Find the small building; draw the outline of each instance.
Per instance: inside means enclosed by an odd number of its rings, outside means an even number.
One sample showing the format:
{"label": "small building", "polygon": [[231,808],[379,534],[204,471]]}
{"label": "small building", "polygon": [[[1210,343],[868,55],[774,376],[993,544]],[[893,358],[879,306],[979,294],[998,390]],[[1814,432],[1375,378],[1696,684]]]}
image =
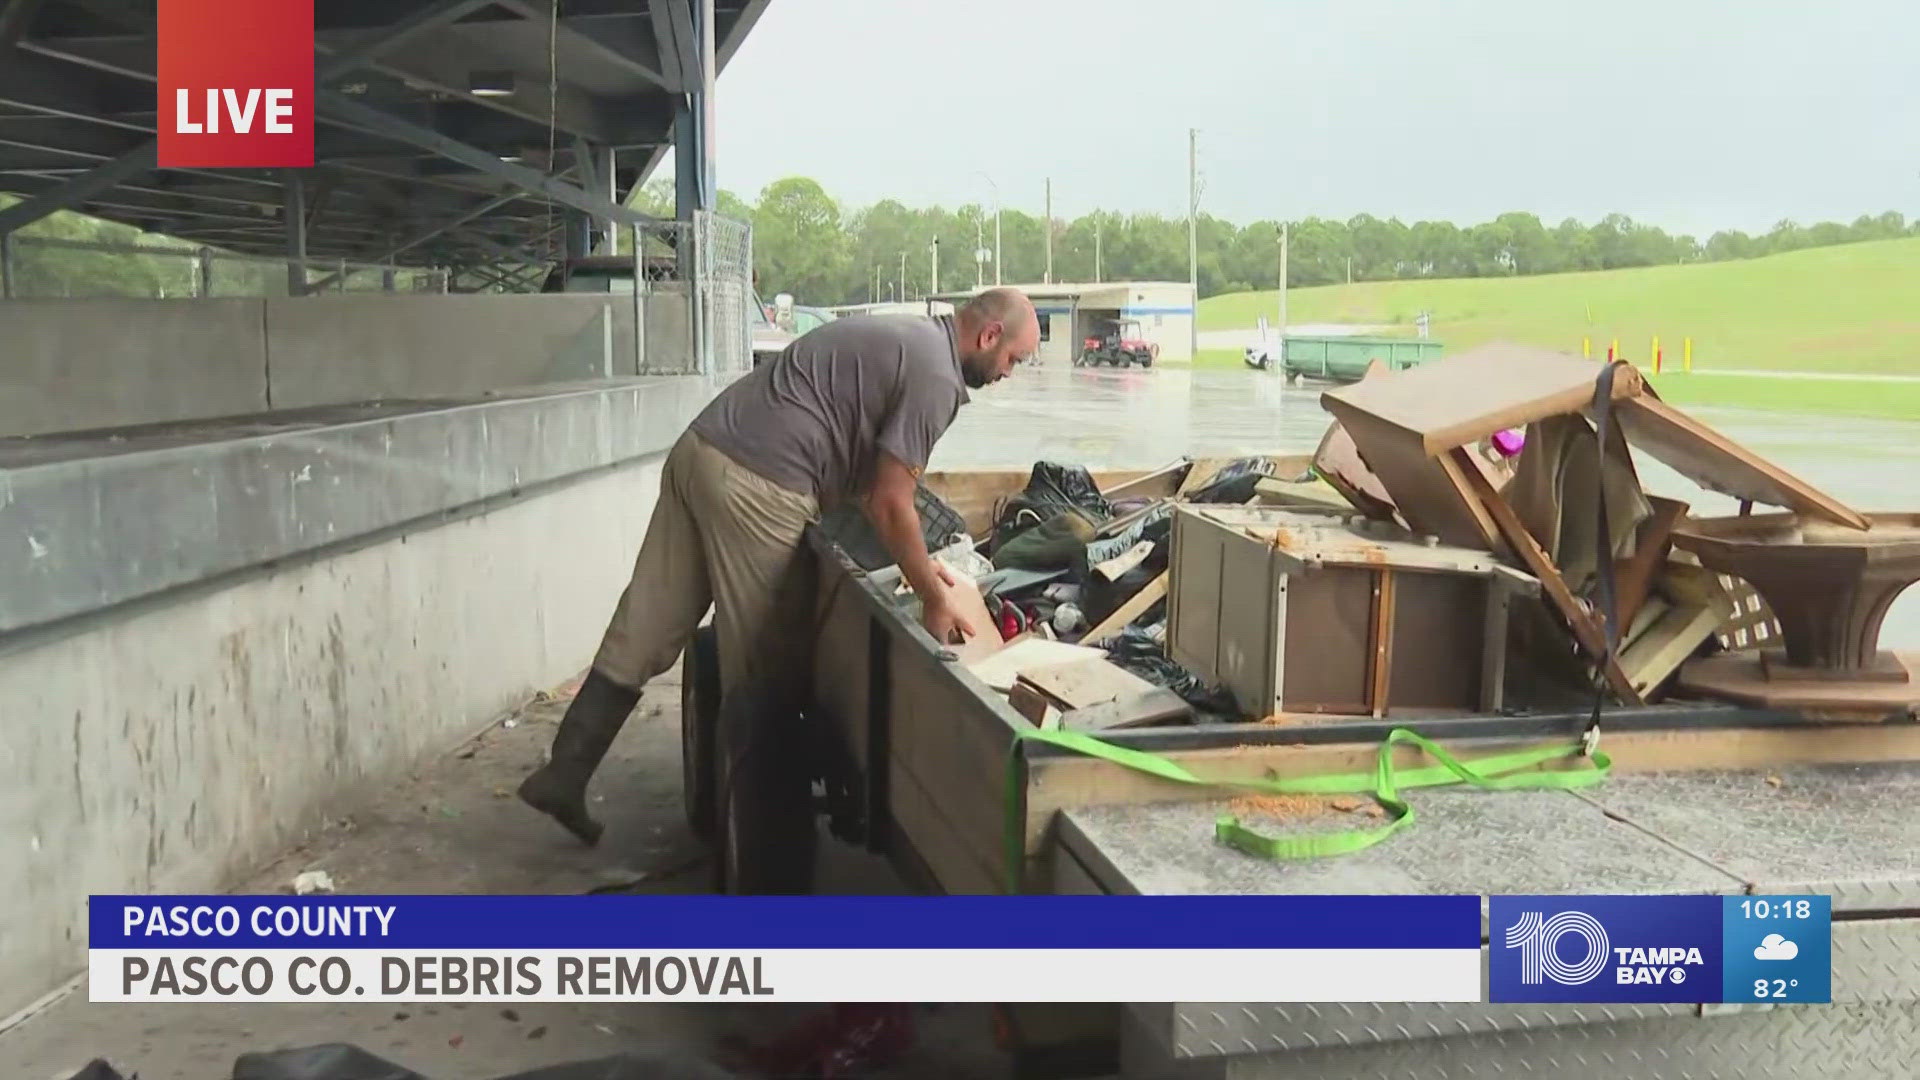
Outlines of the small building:
{"label": "small building", "polygon": [[[1102,336],[1114,323],[1137,322],[1140,337],[1157,346],[1160,362],[1191,363],[1195,308],[1193,287],[1186,282],[1144,282],[1069,283],[1013,285],[1033,300],[1040,321],[1041,345],[1037,359],[1047,363],[1071,364],[1087,338]],[[962,304],[980,289],[936,294],[936,298]]]}

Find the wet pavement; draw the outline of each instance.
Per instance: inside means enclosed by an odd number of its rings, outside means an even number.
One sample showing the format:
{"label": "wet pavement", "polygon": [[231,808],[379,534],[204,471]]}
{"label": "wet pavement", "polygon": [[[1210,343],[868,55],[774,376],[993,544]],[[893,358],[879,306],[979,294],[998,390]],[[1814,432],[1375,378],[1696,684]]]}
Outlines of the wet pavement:
{"label": "wet pavement", "polygon": [[[1323,384],[1286,385],[1283,378],[1246,371],[1169,369],[1117,370],[1038,367],[1019,371],[995,387],[976,392],[936,450],[931,465],[935,469],[1006,468],[1047,459],[1111,468],[1151,468],[1179,458],[1312,451],[1331,419],[1318,403]],[[1695,408],[1690,414],[1858,510],[1920,510],[1920,422],[1807,416],[1742,410]],[[1736,513],[1735,500],[1702,489],[1646,455],[1636,455],[1643,480],[1653,492],[1687,501],[1700,516]],[[1887,647],[1920,650],[1920,588],[1896,601],[1881,638]]]}

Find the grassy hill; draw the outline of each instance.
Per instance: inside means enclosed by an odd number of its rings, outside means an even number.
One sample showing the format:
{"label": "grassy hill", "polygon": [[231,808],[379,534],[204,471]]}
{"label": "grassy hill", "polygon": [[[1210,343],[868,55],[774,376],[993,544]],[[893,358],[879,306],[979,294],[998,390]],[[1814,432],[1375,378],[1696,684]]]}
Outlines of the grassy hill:
{"label": "grassy hill", "polygon": [[[1455,351],[1500,338],[1578,353],[1584,336],[1591,337],[1596,358],[1617,338],[1625,357],[1646,368],[1652,336],[1659,335],[1669,371],[1679,367],[1683,337],[1693,338],[1695,370],[1742,369],[1920,375],[1920,237],[1819,248],[1743,261],[1525,277],[1377,282],[1289,291],[1289,323],[1327,322],[1393,325],[1391,333],[1412,335],[1414,317],[1424,308],[1432,313],[1431,335]],[[1278,297],[1271,291],[1214,296],[1199,304],[1200,330],[1251,329],[1260,315],[1275,318]]]}

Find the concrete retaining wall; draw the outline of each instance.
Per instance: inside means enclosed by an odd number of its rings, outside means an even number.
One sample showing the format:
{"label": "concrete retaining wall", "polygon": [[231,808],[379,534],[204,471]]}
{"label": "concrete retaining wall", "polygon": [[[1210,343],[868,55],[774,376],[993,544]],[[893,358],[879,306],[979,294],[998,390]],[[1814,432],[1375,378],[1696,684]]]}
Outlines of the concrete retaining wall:
{"label": "concrete retaining wall", "polygon": [[527,697],[584,668],[626,579],[658,492],[659,462],[718,385],[704,376],[628,380],[432,406],[352,406],[174,427],[121,439],[91,434],[0,444],[0,518],[21,526],[0,552],[0,840],[12,859],[0,882],[0,1018],[50,992],[84,964],[86,897],[114,892],[217,892],[311,826]]}
{"label": "concrete retaining wall", "polygon": [[352,295],[263,300],[65,300],[0,302],[0,436],[173,422],[280,409],[379,400],[462,397],[508,388],[640,373],[679,373],[694,371],[685,296],[671,282],[646,300],[644,350],[635,349],[633,297],[612,295]]}
{"label": "concrete retaining wall", "polygon": [[262,301],[217,299],[193,301],[121,300],[0,300],[0,436],[254,412],[265,408],[267,393],[264,311]]}
{"label": "concrete retaining wall", "polygon": [[87,896],[100,892],[216,892],[372,785],[445,748],[503,710],[585,668],[629,569],[658,490],[658,457],[502,509],[285,570],[0,657],[0,840],[8,849],[10,872],[0,876],[0,1017],[52,991],[84,966]]}

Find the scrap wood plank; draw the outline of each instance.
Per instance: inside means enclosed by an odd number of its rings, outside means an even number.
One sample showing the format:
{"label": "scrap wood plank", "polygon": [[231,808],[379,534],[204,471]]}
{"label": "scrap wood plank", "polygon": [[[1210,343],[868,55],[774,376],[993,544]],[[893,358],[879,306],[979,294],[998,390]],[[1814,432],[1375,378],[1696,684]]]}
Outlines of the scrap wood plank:
{"label": "scrap wood plank", "polygon": [[[1351,418],[1364,415],[1410,437],[1424,456],[1435,456],[1494,434],[1550,416],[1578,412],[1591,404],[1604,363],[1547,350],[1498,342],[1392,374],[1390,378],[1367,379],[1323,393],[1322,404],[1352,430]],[[1624,367],[1616,372],[1612,388],[1615,401],[1634,398],[1644,392],[1645,382],[1636,368]],[[1360,448],[1376,471],[1382,467],[1362,442]],[[1403,496],[1386,476],[1381,476],[1396,500]]]}
{"label": "scrap wood plank", "polygon": [[1405,432],[1380,419],[1362,412],[1341,416],[1341,421],[1394,501],[1402,518],[1416,531],[1437,536],[1444,544],[1490,551],[1501,551],[1499,530],[1474,495],[1465,472],[1481,476],[1477,466],[1469,464],[1463,473],[1460,462],[1446,455],[1432,456],[1423,451],[1417,434]]}
{"label": "scrap wood plank", "polygon": [[1009,704],[1019,713],[1036,726],[1044,728],[1058,726],[1058,709],[1033,687],[1017,680],[1008,692]]}
{"label": "scrap wood plank", "polygon": [[1081,641],[1094,642],[1116,633],[1141,615],[1156,602],[1168,594],[1170,571],[1164,571],[1082,636]]}
{"label": "scrap wood plank", "polygon": [[1648,500],[1654,510],[1653,516],[1641,524],[1632,556],[1615,562],[1616,599],[1621,624],[1631,626],[1641,604],[1646,600],[1656,571],[1665,561],[1671,550],[1671,533],[1690,507],[1685,502],[1649,495]]}
{"label": "scrap wood plank", "polygon": [[1068,730],[1093,731],[1152,726],[1191,720],[1194,708],[1166,687],[1150,687],[1146,693],[1071,710],[1061,715],[1060,726]]}
{"label": "scrap wood plank", "polygon": [[1699,605],[1686,607],[1672,607],[1663,612],[1657,621],[1621,652],[1620,665],[1634,684],[1637,691],[1644,697],[1682,665],[1713,632],[1728,613],[1725,608],[1712,605]]}
{"label": "scrap wood plank", "polygon": [[1102,495],[1111,503],[1136,498],[1146,497],[1157,500],[1171,497],[1180,489],[1196,465],[1192,460],[1182,460],[1141,476],[1122,482],[1102,491]]}
{"label": "scrap wood plank", "polygon": [[[1462,471],[1475,488],[1480,502],[1490,514],[1510,547],[1517,552],[1575,635],[1577,642],[1596,661],[1606,652],[1606,641],[1600,628],[1567,586],[1559,571],[1499,492],[1495,491],[1485,476],[1468,464]],[[1606,661],[1604,674],[1609,686],[1629,705],[1643,704],[1643,697],[1622,670],[1616,656]],[[1468,451],[1456,447],[1449,456],[1464,456]]]}
{"label": "scrap wood plank", "polygon": [[1110,701],[1140,696],[1149,693],[1155,688],[1153,684],[1103,658],[1090,658],[1071,662],[1021,670],[1016,683],[1027,686],[1063,710],[1069,711]]}
{"label": "scrap wood plank", "polygon": [[965,663],[970,671],[991,689],[1010,692],[1022,671],[1084,659],[1105,657],[1106,653],[1101,649],[1050,640],[1040,637],[1025,637],[1008,643],[1006,647],[990,655]]}
{"label": "scrap wood plank", "polygon": [[1614,414],[1627,441],[1704,487],[1742,500],[1780,506],[1856,529],[1868,529],[1869,523],[1863,515],[1650,394],[1619,403]]}
{"label": "scrap wood plank", "polygon": [[1297,482],[1268,477],[1258,480],[1255,490],[1265,504],[1317,508],[1327,508],[1350,511],[1356,508],[1335,486],[1323,479],[1312,482]]}

